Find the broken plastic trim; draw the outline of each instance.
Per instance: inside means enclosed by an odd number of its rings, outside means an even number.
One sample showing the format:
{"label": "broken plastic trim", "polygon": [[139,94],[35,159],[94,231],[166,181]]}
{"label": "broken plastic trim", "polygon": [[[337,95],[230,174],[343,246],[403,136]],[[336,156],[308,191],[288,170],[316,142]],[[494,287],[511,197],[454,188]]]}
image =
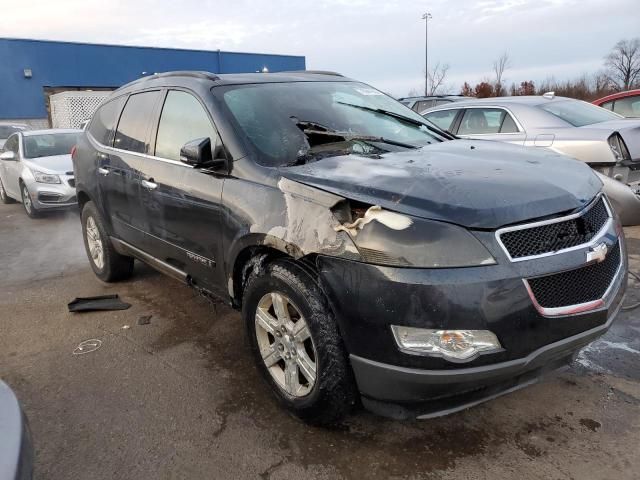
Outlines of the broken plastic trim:
{"label": "broken plastic trim", "polygon": [[375,220],[388,227],[394,230],[403,230],[409,227],[413,222],[408,216],[382,209],[379,205],[375,205],[370,207],[352,223],[342,224],[333,228],[337,231],[345,231],[355,237],[359,231],[367,224]]}

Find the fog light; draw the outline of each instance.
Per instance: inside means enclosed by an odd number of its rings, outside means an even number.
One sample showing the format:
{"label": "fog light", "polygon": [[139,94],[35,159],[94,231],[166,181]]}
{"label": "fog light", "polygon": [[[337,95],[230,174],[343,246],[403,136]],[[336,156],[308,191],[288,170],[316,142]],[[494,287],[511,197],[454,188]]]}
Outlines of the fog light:
{"label": "fog light", "polygon": [[425,329],[391,325],[392,331],[400,350],[406,353],[440,357],[455,361],[469,360],[484,352],[498,351],[502,349],[501,345],[495,334],[487,330],[443,330]]}

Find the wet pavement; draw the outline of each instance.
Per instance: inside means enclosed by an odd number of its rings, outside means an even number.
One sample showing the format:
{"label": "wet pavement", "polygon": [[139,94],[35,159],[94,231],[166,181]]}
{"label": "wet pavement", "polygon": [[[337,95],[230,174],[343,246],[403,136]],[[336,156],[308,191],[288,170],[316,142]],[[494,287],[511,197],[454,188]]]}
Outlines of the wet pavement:
{"label": "wet pavement", "polygon": [[[634,479],[640,470],[640,308],[622,313],[608,334],[584,349],[570,370],[550,376],[544,382],[457,414],[435,420],[396,422],[358,411],[340,429],[329,430],[310,427],[289,416],[277,406],[252,365],[239,314],[222,304],[212,304],[189,289],[139,263],[131,281],[109,285],[99,282],[90,270],[83,249],[78,215],[70,212],[30,221],[18,205],[0,205],[0,375],[20,397],[30,422],[36,449],[36,479],[186,478],[329,479],[335,478],[480,479],[520,478]],[[133,307],[124,311],[69,314],[66,305],[74,297],[116,293]],[[640,229],[627,230],[632,270],[640,272]],[[77,345],[88,339],[102,340],[100,349],[81,355],[72,354]],[[639,282],[632,281],[626,303],[640,302]],[[138,325],[139,317],[151,315],[150,324]]]}

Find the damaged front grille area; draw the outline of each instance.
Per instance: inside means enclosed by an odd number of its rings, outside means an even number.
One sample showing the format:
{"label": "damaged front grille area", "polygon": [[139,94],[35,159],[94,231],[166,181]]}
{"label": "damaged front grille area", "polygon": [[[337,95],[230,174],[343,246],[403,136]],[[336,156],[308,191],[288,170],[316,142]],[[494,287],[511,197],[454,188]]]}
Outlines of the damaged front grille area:
{"label": "damaged front grille area", "polygon": [[620,241],[611,247],[609,253],[603,261],[580,268],[555,274],[530,279],[526,280],[533,300],[543,309],[554,309],[586,304],[602,300],[614,281],[621,264],[621,256]]}
{"label": "damaged front grille area", "polygon": [[603,197],[599,198],[580,213],[563,219],[556,219],[527,226],[509,227],[498,231],[498,238],[511,260],[519,260],[569,249],[588,243],[604,228],[611,215]]}

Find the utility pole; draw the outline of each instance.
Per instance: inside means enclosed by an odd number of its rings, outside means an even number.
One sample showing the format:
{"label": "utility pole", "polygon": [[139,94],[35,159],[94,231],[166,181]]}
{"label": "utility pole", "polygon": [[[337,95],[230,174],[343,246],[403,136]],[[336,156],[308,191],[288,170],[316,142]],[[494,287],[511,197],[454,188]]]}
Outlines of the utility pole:
{"label": "utility pole", "polygon": [[428,12],[427,12],[422,15],[422,19],[425,20],[425,96],[429,95],[428,86],[428,23],[429,19],[432,19],[432,15]]}

